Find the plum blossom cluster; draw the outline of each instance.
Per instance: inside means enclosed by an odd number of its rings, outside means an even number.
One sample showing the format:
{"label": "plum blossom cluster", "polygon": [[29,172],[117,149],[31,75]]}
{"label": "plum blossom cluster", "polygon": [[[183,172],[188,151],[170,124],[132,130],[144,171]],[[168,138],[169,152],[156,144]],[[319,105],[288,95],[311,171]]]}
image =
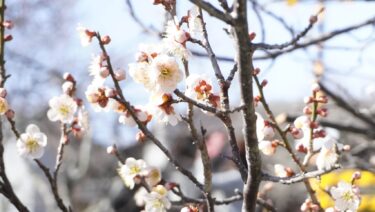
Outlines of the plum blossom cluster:
{"label": "plum blossom cluster", "polygon": [[88,114],[83,104],[82,99],[75,97],[76,87],[76,82],[73,76],[69,73],[65,73],[63,77],[64,81],[62,85],[62,89],[63,93],[61,95],[53,97],[49,102],[50,109],[48,110],[47,115],[50,121],[54,122],[57,121],[67,126],[67,127],[77,138],[81,138],[87,131],[89,127],[88,120]]}
{"label": "plum blossom cluster", "polygon": [[[200,16],[197,8],[193,8],[179,21],[175,18],[167,23],[163,41],[160,44],[140,45],[139,51],[136,55],[136,62],[129,64],[129,74],[135,82],[143,85],[146,90],[150,92],[150,100],[148,106],[132,106],[140,123],[146,124],[153,118],[162,123],[167,123],[174,126],[181,120],[180,116],[175,110],[173,106],[174,102],[172,94],[183,79],[183,74],[180,67],[180,62],[187,60],[189,53],[186,47],[186,43],[192,39],[192,35],[199,37],[202,32],[202,28]],[[100,55],[94,56],[89,67],[89,74],[94,78],[85,93],[88,100],[92,105],[96,111],[114,111],[120,113],[119,122],[131,126],[136,126],[136,122],[129,111],[118,99],[118,95],[117,90],[105,86],[105,81],[110,75],[113,80],[120,81],[125,79],[125,71],[121,69],[116,71],[112,70],[108,55],[104,52]],[[193,75],[189,78],[186,93],[195,99],[211,105],[215,107],[219,107],[219,96],[213,94],[211,81],[206,77]],[[100,37],[98,33],[80,26],[77,29],[80,35],[81,43],[85,46],[91,42],[94,37],[97,37],[101,46],[107,45],[110,41],[109,36]],[[182,28],[186,22],[187,28]]]}
{"label": "plum blossom cluster", "polygon": [[120,166],[118,169],[118,173],[127,188],[134,189],[134,186],[137,184],[144,186],[149,192],[144,193],[142,199],[145,206],[145,212],[158,211],[163,212],[171,207],[171,203],[168,198],[168,190],[165,186],[161,184],[161,175],[160,170],[154,167],[147,165],[145,161],[141,159],[127,158],[124,164],[120,164]]}

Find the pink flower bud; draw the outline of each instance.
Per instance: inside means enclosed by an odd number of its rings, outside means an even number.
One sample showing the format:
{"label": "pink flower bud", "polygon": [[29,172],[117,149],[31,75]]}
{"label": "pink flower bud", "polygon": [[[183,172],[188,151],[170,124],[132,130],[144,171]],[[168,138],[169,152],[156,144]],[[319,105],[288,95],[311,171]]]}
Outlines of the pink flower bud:
{"label": "pink flower bud", "polygon": [[251,32],[250,34],[249,32],[249,37],[250,41],[253,41],[255,38],[256,37],[256,33],[255,32]]}
{"label": "pink flower bud", "polygon": [[109,44],[111,41],[111,39],[109,35],[106,35],[101,38],[101,42],[105,45]]}
{"label": "pink flower bud", "polygon": [[15,115],[15,112],[11,109],[9,109],[5,114],[8,119],[13,119]]}
{"label": "pink flower bud", "polygon": [[13,40],[13,36],[9,34],[4,36],[4,40],[5,42]]}
{"label": "pink flower bud", "polygon": [[307,115],[311,115],[312,113],[312,112],[309,106],[307,106],[303,108],[303,113]]}
{"label": "pink flower bud", "polygon": [[318,17],[316,15],[312,15],[314,16],[311,16],[309,20],[311,24],[313,24],[317,22],[318,21]]}
{"label": "pink flower bud", "polygon": [[304,135],[302,130],[297,128],[292,128],[291,133],[294,139],[301,139]]}
{"label": "pink flower bud", "polygon": [[314,83],[311,87],[312,91],[316,93],[316,92],[320,91],[320,87],[318,83]]}
{"label": "pink flower bud", "polygon": [[106,152],[107,150],[107,154],[111,155],[115,155],[117,151],[117,148],[115,144],[112,145],[107,147]]}
{"label": "pink flower bud", "polygon": [[255,76],[259,74],[260,73],[260,69],[259,68],[255,68],[253,71],[253,75]]}
{"label": "pink flower bud", "polygon": [[353,173],[352,178],[354,180],[359,180],[361,177],[361,172],[357,171]]}
{"label": "pink flower bud", "polygon": [[7,96],[7,92],[5,88],[0,88],[0,97],[5,98]]}
{"label": "pink flower bud", "polygon": [[121,69],[118,69],[115,73],[115,78],[117,81],[121,81],[125,79],[126,77],[126,75],[125,70]]}
{"label": "pink flower bud", "polygon": [[63,76],[63,79],[67,81],[75,82],[75,79],[74,79],[73,75],[69,74],[71,73],[65,72]]}
{"label": "pink flower bud", "polygon": [[5,20],[3,23],[3,26],[7,29],[12,29],[14,27],[14,23],[13,22],[9,20]]}
{"label": "pink flower bud", "polygon": [[117,96],[117,91],[114,89],[106,89],[105,92],[105,96],[109,98],[112,98]]}
{"label": "pink flower bud", "polygon": [[268,84],[268,81],[267,80],[263,80],[261,83],[261,86],[264,87]]}
{"label": "pink flower bud", "polygon": [[109,70],[108,67],[101,67],[100,74],[101,77],[104,78],[108,77],[110,73],[109,74]]}
{"label": "pink flower bud", "polygon": [[343,151],[346,151],[347,152],[351,150],[351,146],[349,145],[344,145],[343,147]]}
{"label": "pink flower bud", "polygon": [[313,99],[310,95],[309,97],[305,97],[304,99],[304,103],[307,104],[309,104],[313,102]]}

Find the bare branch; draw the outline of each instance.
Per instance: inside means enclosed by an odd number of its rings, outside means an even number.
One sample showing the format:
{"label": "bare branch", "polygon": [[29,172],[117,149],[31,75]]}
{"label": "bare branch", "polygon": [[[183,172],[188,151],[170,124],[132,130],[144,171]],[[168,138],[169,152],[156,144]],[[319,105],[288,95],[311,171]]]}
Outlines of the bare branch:
{"label": "bare branch", "polygon": [[208,13],[208,14],[221,20],[231,25],[232,23],[232,17],[229,15],[221,11],[216,8],[210,3],[203,0],[188,0],[191,2]]}

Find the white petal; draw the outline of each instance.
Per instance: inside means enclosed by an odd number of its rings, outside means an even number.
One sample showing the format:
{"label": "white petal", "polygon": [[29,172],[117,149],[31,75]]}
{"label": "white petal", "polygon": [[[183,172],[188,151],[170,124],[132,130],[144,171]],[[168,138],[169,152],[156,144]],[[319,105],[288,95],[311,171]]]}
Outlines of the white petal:
{"label": "white petal", "polygon": [[29,124],[26,129],[26,133],[31,134],[39,133],[40,131],[39,127],[37,125],[33,124]]}

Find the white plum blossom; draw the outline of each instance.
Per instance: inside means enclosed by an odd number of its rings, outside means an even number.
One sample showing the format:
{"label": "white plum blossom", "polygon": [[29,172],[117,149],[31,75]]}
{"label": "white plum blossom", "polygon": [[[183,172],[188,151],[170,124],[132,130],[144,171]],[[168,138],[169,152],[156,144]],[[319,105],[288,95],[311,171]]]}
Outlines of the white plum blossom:
{"label": "white plum blossom", "polygon": [[2,97],[0,97],[0,115],[4,115],[9,109],[9,107],[8,103],[6,99]]}
{"label": "white plum blossom", "polygon": [[[186,79],[186,83],[187,87],[185,93],[185,95],[204,104],[208,104],[213,107],[218,108],[220,107],[220,96],[213,93],[213,88],[211,80],[205,75],[191,74]],[[202,110],[205,112],[207,111]]]}
{"label": "white plum blossom", "polygon": [[323,146],[322,146],[318,156],[317,155],[316,163],[318,170],[327,170],[332,168],[336,163],[338,159],[338,155],[336,152],[336,144],[335,140],[331,139],[331,140],[326,141]]}
{"label": "white plum blossom", "polygon": [[175,58],[167,55],[159,55],[152,61],[150,69],[150,80],[152,84],[154,84],[153,88],[155,93],[169,93],[173,92],[176,88],[178,83],[182,80],[182,73],[177,62]]}
{"label": "white plum blossom", "polygon": [[281,177],[289,177],[293,175],[294,173],[291,169],[284,166],[280,164],[275,164],[274,167],[274,171],[276,176]]}
{"label": "white plum blossom", "polygon": [[148,167],[146,171],[145,178],[146,183],[151,187],[156,186],[161,180],[161,173],[159,169],[155,167]]}
{"label": "white plum blossom", "polygon": [[145,211],[148,212],[166,212],[171,206],[171,202],[168,200],[167,195],[168,191],[167,190],[164,186],[160,185],[155,186],[150,193],[145,194],[144,198],[145,204]]}
{"label": "white plum blossom", "polygon": [[148,106],[148,110],[151,115],[160,123],[168,123],[173,126],[176,126],[181,119],[180,115],[176,113],[173,107],[171,102],[172,98],[171,96],[167,94],[162,94],[164,95],[155,95],[151,96],[151,100],[149,105]]}
{"label": "white plum blossom", "polygon": [[96,34],[96,33],[91,31],[84,27],[80,25],[78,25],[76,29],[78,31],[81,43],[82,46],[85,47],[89,45],[91,43],[92,39]]}
{"label": "white plum blossom", "polygon": [[277,146],[277,144],[273,142],[265,140],[263,140],[259,142],[258,145],[259,151],[260,149],[262,153],[269,156],[274,154],[276,150]]}
{"label": "white plum blossom", "polygon": [[94,84],[90,84],[87,88],[85,92],[85,95],[87,99],[91,104],[95,112],[99,112],[103,111],[106,112],[110,111],[112,104],[113,99],[109,98],[105,95],[105,93],[108,88]]}
{"label": "white plum blossom", "polygon": [[275,135],[274,129],[272,127],[267,121],[265,121],[259,113],[256,113],[257,116],[256,127],[258,141],[267,140],[268,140],[272,139]]}
{"label": "white plum blossom", "polygon": [[44,149],[47,144],[47,137],[44,133],[40,132],[40,130],[37,125],[31,124],[26,127],[26,132],[20,135],[20,137],[17,141],[17,145],[18,151],[20,155],[31,159],[37,159],[41,157],[44,153]]}
{"label": "white plum blossom", "polygon": [[[126,125],[130,127],[133,127],[137,125],[136,121],[133,118],[130,113],[131,112],[125,111],[119,118],[119,122],[122,124]],[[145,110],[139,109],[135,108],[137,109],[134,109],[138,119],[142,122],[147,122],[149,116]],[[139,106],[138,108],[140,108]]]}
{"label": "white plum blossom", "polygon": [[109,71],[106,66],[105,68],[102,64],[103,60],[103,57],[100,55],[96,55],[98,56],[92,56],[92,60],[89,67],[89,75],[93,77],[92,85],[93,84],[99,86],[103,85],[106,78],[109,74]]}
{"label": "white plum blossom", "polygon": [[150,74],[150,64],[147,62],[139,62],[137,63],[133,63],[129,64],[129,74],[133,79],[136,82],[142,84],[147,90],[152,91],[153,85],[151,82],[149,74]]}
{"label": "white plum blossom", "polygon": [[50,109],[47,113],[48,118],[52,121],[60,121],[63,123],[69,123],[73,121],[75,112],[76,112],[77,108],[77,104],[74,100],[73,98],[68,95],[64,94],[61,95],[57,97],[53,97],[49,102]]}
{"label": "white plum blossom", "polygon": [[359,189],[354,189],[352,185],[348,183],[341,181],[340,181],[337,186],[338,187],[332,187],[330,191],[332,197],[335,201],[335,208],[339,210],[339,211],[356,212],[360,204],[360,197],[358,191],[355,191]]}
{"label": "white plum blossom", "polygon": [[175,20],[169,20],[167,24],[165,33],[163,41],[164,41],[164,46],[167,52],[168,53],[177,57],[184,58],[182,59],[187,59],[189,55],[189,51],[186,49],[185,44],[186,42],[190,37],[189,33],[185,31],[179,27]]}
{"label": "white plum blossom", "polygon": [[190,35],[194,38],[198,39],[202,36],[203,32],[202,20],[201,19],[199,11],[199,8],[196,6],[189,10],[188,25]]}
{"label": "white plum blossom", "polygon": [[140,176],[145,176],[147,170],[147,166],[144,160],[141,159],[137,160],[131,157],[126,159],[125,164],[119,166],[118,173],[126,186],[130,189],[133,189],[135,185],[135,177]]}

